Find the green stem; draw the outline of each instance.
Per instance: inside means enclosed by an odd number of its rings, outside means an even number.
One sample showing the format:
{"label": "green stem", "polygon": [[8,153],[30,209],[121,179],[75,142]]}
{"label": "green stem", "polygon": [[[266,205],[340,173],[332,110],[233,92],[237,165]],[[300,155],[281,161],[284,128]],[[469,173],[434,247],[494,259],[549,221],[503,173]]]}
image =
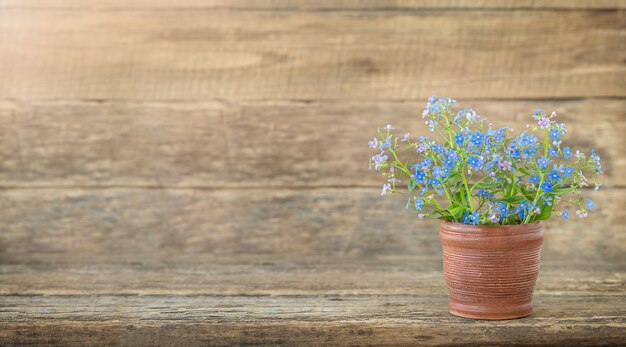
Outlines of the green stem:
{"label": "green stem", "polygon": [[474,211],[473,205],[472,203],[472,199],[471,195],[469,195],[471,191],[470,190],[468,186],[467,180],[465,176],[465,166],[464,164],[461,172],[461,176],[463,180],[465,187],[467,195],[468,203],[469,201],[469,206],[472,211]]}
{"label": "green stem", "polygon": [[398,163],[401,170],[410,178],[412,177],[411,173],[410,172],[402,162],[397,155],[396,151],[394,149],[390,148],[390,151],[393,155],[397,165]]}
{"label": "green stem", "polygon": [[470,190],[469,194],[471,197],[471,194],[473,190],[476,186],[478,184],[482,182],[486,179],[490,177],[486,175],[487,176],[485,176],[475,183],[473,185],[471,189]]}
{"label": "green stem", "polygon": [[450,125],[450,122],[447,116],[445,117],[444,117],[446,121],[446,129],[448,136],[450,145],[453,150],[455,147],[455,143],[454,143]]}
{"label": "green stem", "polygon": [[443,211],[444,209],[436,200],[432,199],[430,200],[437,206],[439,210]]}

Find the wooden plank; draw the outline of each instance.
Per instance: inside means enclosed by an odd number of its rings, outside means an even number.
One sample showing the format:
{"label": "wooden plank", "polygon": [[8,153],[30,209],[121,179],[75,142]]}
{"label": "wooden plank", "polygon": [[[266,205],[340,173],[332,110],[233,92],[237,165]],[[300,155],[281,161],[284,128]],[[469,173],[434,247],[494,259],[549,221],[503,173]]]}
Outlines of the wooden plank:
{"label": "wooden plank", "polygon": [[[57,264],[54,257],[48,257],[48,261],[37,264],[0,264],[0,295],[186,295],[255,295],[259,296],[302,295],[447,295],[447,290],[441,268],[442,256],[400,256],[389,259],[379,257],[309,256],[302,259],[291,256],[257,256],[244,255],[240,257],[197,255],[185,262],[176,257],[158,262],[153,260],[135,259],[132,264],[124,263],[82,264],[78,262]],[[605,296],[623,296],[626,289],[626,272],[616,264],[577,261],[576,268],[564,266],[565,261],[543,259],[535,293],[541,295],[594,295],[600,293]]]}
{"label": "wooden plank", "polygon": [[562,297],[544,295],[534,299],[534,313],[528,318],[506,321],[472,321],[447,314],[447,298],[440,296],[263,297],[239,297],[217,296],[179,297],[163,296],[147,297],[92,296],[66,297],[37,297],[21,296],[3,297],[0,306],[0,321],[3,327],[0,333],[0,343],[10,345],[183,345],[188,346],[261,344],[284,345],[352,345],[357,344],[390,345],[502,345],[553,346],[576,345],[594,346],[621,345],[626,334],[624,297],[582,296]]}
{"label": "wooden plank", "polygon": [[[243,255],[275,255],[289,259],[311,256],[374,258],[406,255],[439,256],[438,221],[420,221],[413,211],[405,210],[403,197],[382,198],[378,189],[315,189],[287,190],[281,189],[199,190],[121,189],[51,189],[7,190],[0,192],[0,219],[2,223],[0,237],[0,262],[4,264],[45,261],[45,255],[68,256],[67,261],[78,258],[81,263],[115,263],[120,256],[130,262],[151,259],[174,262],[179,255],[190,257],[210,254],[217,257],[239,257]],[[546,223],[546,238],[543,247],[543,260],[566,260],[571,268],[594,262],[623,264],[626,254],[625,211],[626,196],[623,189],[608,189],[590,193],[599,207],[587,218],[565,223],[556,218]]]}
{"label": "wooden plank", "polygon": [[[204,187],[215,188],[360,186],[379,187],[383,178],[375,171],[367,172],[367,162],[374,153],[366,144],[376,134],[376,128],[391,122],[398,130],[398,137],[408,130],[414,135],[429,134],[420,116],[424,102],[351,102],[347,103],[251,102],[226,103],[220,102],[193,103],[43,102],[26,103],[0,102],[0,187],[96,186],[185,187]],[[518,134],[523,130],[537,107],[556,112],[569,129],[564,143],[585,151],[595,148],[602,158],[605,175],[601,178],[605,186],[626,187],[626,157],[621,154],[626,145],[623,135],[626,131],[626,100],[579,100],[542,102],[520,101],[482,101],[458,100],[460,107],[473,107],[497,126],[513,126]]]}
{"label": "wooden plank", "polygon": [[465,11],[369,12],[234,11],[224,10],[194,11],[118,11],[114,12],[62,10],[46,11],[7,8],[0,13],[0,99],[45,99],[205,100],[209,99],[388,100],[424,99],[431,94],[449,94],[459,98],[533,98],[626,97],[624,22],[624,11]]}
{"label": "wooden plank", "polygon": [[143,10],[166,9],[170,10],[191,9],[203,9],[258,10],[321,10],[325,11],[344,10],[352,10],[361,11],[365,10],[398,11],[440,9],[573,9],[622,9],[626,7],[623,1],[615,0],[556,0],[548,1],[526,0],[460,0],[379,0],[375,1],[359,0],[217,0],[137,0],[130,2],[122,0],[109,0],[105,1],[87,0],[0,0],[0,7],[12,8],[45,9],[118,10]]}

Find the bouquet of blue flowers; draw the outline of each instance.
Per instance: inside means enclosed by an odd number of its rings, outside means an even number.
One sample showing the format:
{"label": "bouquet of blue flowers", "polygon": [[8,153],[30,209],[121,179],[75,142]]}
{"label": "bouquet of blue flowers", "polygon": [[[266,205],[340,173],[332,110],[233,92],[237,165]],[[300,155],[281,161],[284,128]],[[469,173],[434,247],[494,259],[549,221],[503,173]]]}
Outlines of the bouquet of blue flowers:
{"label": "bouquet of blue flowers", "polygon": [[[523,224],[549,219],[553,212],[563,219],[569,219],[569,208],[554,210],[559,204],[570,204],[576,206],[576,216],[586,217],[588,212],[596,207],[593,201],[582,197],[580,188],[593,184],[596,191],[600,185],[596,179],[602,172],[600,158],[593,149],[590,155],[562,146],[561,138],[567,133],[565,124],[556,122],[554,112],[548,115],[537,109],[533,117],[536,122],[517,136],[513,136],[510,128],[495,129],[472,109],[463,109],[455,113],[452,109],[456,102],[451,99],[431,96],[422,115],[430,131],[441,135],[443,142],[438,142],[424,135],[413,140],[408,133],[401,137],[395,137],[392,133],[393,127],[389,125],[378,129],[378,136],[369,142],[369,147],[379,152],[370,159],[370,169],[381,170],[387,179],[382,188],[382,194],[406,192],[408,196],[406,207],[414,207],[420,219],[427,216],[449,221],[477,225],[498,225]],[[401,146],[406,146],[416,154],[415,162],[401,159]]]}

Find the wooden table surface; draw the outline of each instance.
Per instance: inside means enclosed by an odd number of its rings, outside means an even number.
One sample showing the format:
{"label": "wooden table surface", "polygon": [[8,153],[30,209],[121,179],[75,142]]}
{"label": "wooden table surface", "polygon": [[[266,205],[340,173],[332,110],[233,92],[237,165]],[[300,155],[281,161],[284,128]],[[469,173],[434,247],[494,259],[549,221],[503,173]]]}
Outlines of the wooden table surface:
{"label": "wooden table surface", "polygon": [[78,265],[53,266],[43,265],[3,265],[2,276],[4,294],[0,303],[1,341],[8,345],[34,344],[57,345],[220,345],[265,343],[286,345],[303,344],[345,344],[496,345],[622,345],[626,329],[626,310],[624,291],[625,274],[618,269],[561,270],[559,265],[544,264],[536,289],[533,314],[528,318],[506,321],[479,321],[454,317],[447,312],[447,297],[438,257],[407,257],[385,259],[307,258],[291,261],[265,257],[239,259],[240,263],[225,263],[223,259],[207,258],[195,260],[192,264],[163,262],[158,264]]}
{"label": "wooden table surface", "polygon": [[[344,344],[497,345],[621,345],[626,334],[626,310],[623,212],[606,209],[583,221],[564,224],[556,221],[547,223],[541,270],[535,293],[535,311],[530,317],[508,321],[476,321],[451,316],[447,311],[447,292],[442,273],[436,221],[420,221],[402,209],[392,208],[400,201],[380,198],[377,189],[353,189],[339,193],[323,189],[283,193],[271,200],[261,198],[268,192],[248,192],[248,199],[261,199],[252,209],[245,203],[229,204],[230,196],[219,192],[157,191],[137,204],[137,192],[100,192],[95,196],[81,192],[69,193],[41,189],[26,196],[15,196],[0,208],[4,221],[19,216],[2,236],[5,244],[0,272],[0,340],[3,344],[114,345],[147,345],[312,344]],[[598,203],[607,206],[625,201],[622,195],[598,192]],[[47,231],[39,230],[42,241],[38,243],[24,226],[40,223],[55,226]],[[114,224],[100,236],[84,232],[84,226]],[[173,206],[181,207],[180,218],[162,219]],[[192,220],[194,225],[206,225],[212,232],[186,227]],[[37,214],[25,216],[24,210],[37,206]],[[143,234],[135,225],[152,225]],[[125,215],[111,221],[114,209]],[[58,247],[71,247],[74,252],[61,252]],[[97,217],[84,211],[104,211]],[[385,218],[395,218],[397,223],[388,225]],[[28,247],[36,247],[41,251],[35,255]],[[301,214],[306,207],[315,212]],[[57,237],[66,242],[51,243]]]}
{"label": "wooden table surface", "polygon": [[[241,344],[304,345],[626,345],[626,73],[626,3],[615,0],[539,1],[309,0],[6,0],[0,1],[0,282],[0,345],[237,345]],[[419,221],[400,197],[380,198],[381,176],[366,169],[375,128],[389,124],[414,135],[427,132],[419,116],[427,97],[433,94],[457,98],[460,107],[472,107],[495,124],[523,130],[537,107],[557,112],[569,130],[564,142],[587,152],[593,148],[601,155],[605,172],[602,189],[586,191],[599,207],[586,219],[548,221],[532,316],[510,321],[475,321],[448,315],[436,221]]]}

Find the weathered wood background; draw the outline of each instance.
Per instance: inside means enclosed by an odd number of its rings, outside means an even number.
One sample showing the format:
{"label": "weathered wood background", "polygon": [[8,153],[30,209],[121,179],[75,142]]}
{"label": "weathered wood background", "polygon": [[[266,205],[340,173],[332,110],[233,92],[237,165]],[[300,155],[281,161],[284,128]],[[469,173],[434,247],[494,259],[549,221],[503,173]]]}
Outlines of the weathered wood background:
{"label": "weathered wood background", "polygon": [[[626,2],[614,0],[536,1],[332,0],[153,0],[0,0],[0,345],[39,344],[57,345],[254,344],[444,344],[593,345],[622,344],[626,338],[626,145]],[[533,316],[509,322],[470,321],[448,315],[436,221],[420,221],[402,208],[403,200],[379,197],[380,176],[367,170],[368,142],[376,127],[389,123],[412,132],[425,131],[418,115],[430,94],[455,97],[461,106],[473,107],[495,123],[522,129],[536,108],[558,112],[570,129],[566,142],[585,150],[597,149],[606,171],[603,189],[593,195],[599,207],[587,220],[548,221]]]}

